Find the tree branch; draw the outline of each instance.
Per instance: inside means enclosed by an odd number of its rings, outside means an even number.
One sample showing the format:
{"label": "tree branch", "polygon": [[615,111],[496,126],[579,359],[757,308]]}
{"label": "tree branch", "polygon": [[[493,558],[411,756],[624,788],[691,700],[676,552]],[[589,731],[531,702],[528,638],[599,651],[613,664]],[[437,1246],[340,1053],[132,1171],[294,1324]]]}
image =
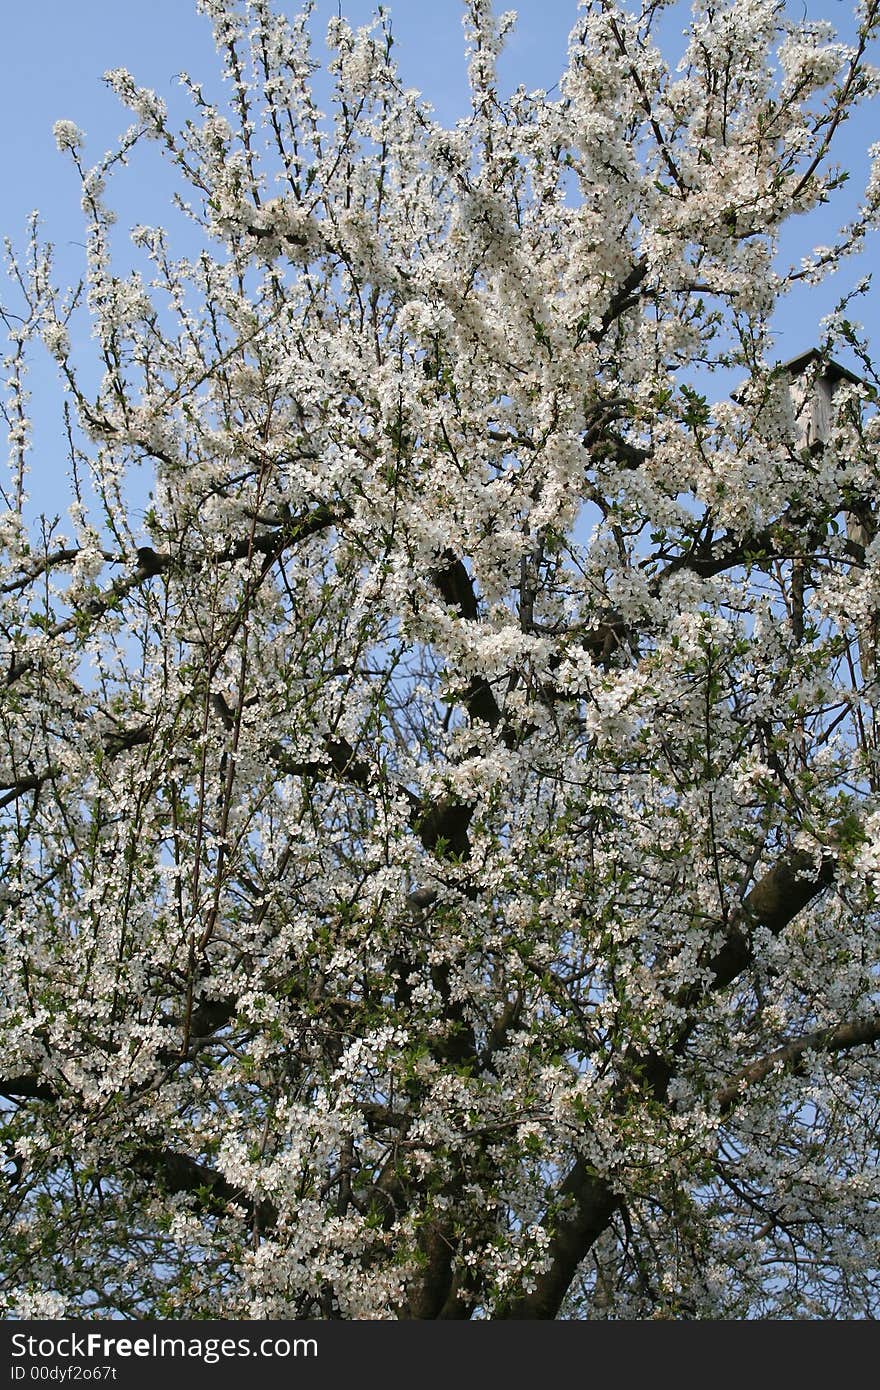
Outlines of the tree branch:
{"label": "tree branch", "polygon": [[720,1112],[723,1116],[731,1110],[747,1088],[758,1084],[773,1073],[782,1071],[795,1074],[802,1069],[804,1054],[809,1051],[837,1053],[872,1044],[880,1040],[880,1014],[869,1018],[850,1022],[836,1027],[816,1030],[791,1041],[745,1067],[725,1086],[718,1092],[717,1097]]}
{"label": "tree branch", "polygon": [[273,1226],[277,1220],[277,1209],[269,1200],[256,1201],[240,1188],[230,1183],[215,1169],[175,1150],[158,1146],[143,1146],[132,1156],[132,1169],[142,1177],[155,1182],[168,1194],[186,1193],[197,1197],[203,1207],[212,1208],[220,1212],[230,1205],[242,1206],[251,1218],[256,1216],[262,1229]]}
{"label": "tree branch", "polygon": [[54,1087],[40,1079],[36,1074],[24,1074],[0,1079],[0,1095],[13,1100],[25,1100],[34,1099],[50,1101],[58,1100],[58,1093]]}
{"label": "tree branch", "polygon": [[[548,1252],[551,1261],[547,1272],[538,1276],[534,1292],[515,1302],[505,1316],[513,1318],[555,1318],[580,1264],[607,1225],[620,1202],[609,1181],[577,1160],[559,1188],[559,1200],[571,1199],[571,1209],[559,1219],[550,1214],[544,1221],[544,1228],[552,1232]],[[728,986],[754,959],[751,932],[759,924],[778,936],[804,906],[833,881],[837,861],[825,857],[817,871],[813,855],[796,850],[772,868],[756,883],[731,921],[724,944],[711,963],[713,992]],[[633,1078],[648,1085],[655,1098],[662,1098],[674,1073],[677,1060],[693,1028],[690,1018],[682,1027],[670,1055],[657,1052],[639,1056],[633,1048],[624,1059],[622,1088],[631,1085]],[[681,997],[678,1002],[686,1009],[696,1003],[701,990],[693,985]],[[626,1100],[621,1088],[620,1107]]]}

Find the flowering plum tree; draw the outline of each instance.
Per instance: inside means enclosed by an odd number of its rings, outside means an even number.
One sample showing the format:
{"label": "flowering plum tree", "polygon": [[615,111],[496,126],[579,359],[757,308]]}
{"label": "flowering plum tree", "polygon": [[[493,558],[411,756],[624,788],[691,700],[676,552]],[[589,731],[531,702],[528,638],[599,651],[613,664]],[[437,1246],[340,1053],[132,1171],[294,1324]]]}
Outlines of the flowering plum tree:
{"label": "flowering plum tree", "polygon": [[[776,252],[782,225],[836,196],[835,137],[856,102],[878,89],[867,55],[878,28],[878,0],[862,4],[851,44],[765,0],[697,1],[676,70],[653,41],[660,0],[634,15],[610,0],[573,7],[569,62],[555,93],[499,92],[495,63],[511,18],[467,0],[471,115],[447,130],[396,73],[389,25],[330,24],[330,116],[318,111],[308,12],[288,21],[265,0],[199,0],[214,26],[229,96],[218,103],[187,78],[194,115],[181,126],[123,70],[107,77],[135,119],[116,151],[90,169],[72,122],[55,134],[81,174],[89,267],[81,295],[62,296],[39,236],[13,266],[6,415],[11,430],[0,570],[0,865],[2,869],[2,1246],[7,1313],[178,1318],[830,1318],[880,1313],[877,954],[880,778],[875,641],[880,582],[877,380],[858,329],[836,312],[795,393],[771,349],[774,306],[797,281],[820,281],[862,243],[880,211],[880,147],[863,201],[836,241],[785,271]],[[71,487],[60,517],[28,521],[26,363],[40,341],[58,361]],[[137,226],[128,252],[115,238],[105,181],[149,137],[169,160],[188,232]],[[826,437],[807,441],[797,409],[843,337],[862,358],[859,376],[839,373]],[[94,356],[76,326],[89,313]]]}

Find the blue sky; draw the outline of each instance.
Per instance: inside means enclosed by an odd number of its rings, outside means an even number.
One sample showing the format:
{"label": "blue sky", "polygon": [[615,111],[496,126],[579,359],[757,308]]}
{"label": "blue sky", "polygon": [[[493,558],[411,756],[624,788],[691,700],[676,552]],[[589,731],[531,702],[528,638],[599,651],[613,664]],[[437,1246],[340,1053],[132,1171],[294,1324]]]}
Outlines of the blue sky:
{"label": "blue sky", "polygon": [[[105,69],[121,65],[183,112],[189,109],[174,77],[184,68],[199,78],[217,71],[208,20],[197,14],[192,0],[5,0],[1,31],[7,56],[0,91],[0,233],[19,238],[28,212],[39,207],[50,235],[60,243],[78,234],[78,190],[74,172],[55,149],[51,126],[60,118],[72,119],[88,133],[87,155],[96,159],[128,123],[125,112],[100,80]],[[467,99],[461,23],[462,0],[385,0],[393,17],[397,56],[407,85],[419,88],[432,103],[439,118],[451,122],[465,111]],[[503,60],[502,75],[508,86],[552,88],[563,68],[568,33],[576,16],[576,0],[499,0],[499,8],[516,8],[520,18]],[[846,126],[841,147],[856,175],[865,168],[864,149],[880,132],[880,110],[875,109]],[[848,0],[796,0],[791,12],[826,17],[848,29],[851,25]],[[355,24],[368,21],[375,9],[374,0],[342,0],[343,11]],[[688,13],[681,3],[664,20],[664,31],[673,50]],[[317,31],[336,10],[338,0],[317,0]]]}
{"label": "blue sky", "polygon": [[[60,118],[71,119],[87,133],[86,157],[94,163],[128,124],[127,114],[100,80],[105,69],[125,65],[140,84],[153,88],[183,115],[190,109],[175,79],[182,68],[209,85],[218,70],[208,21],[196,13],[194,0],[4,0],[1,30],[7,59],[0,92],[0,232],[22,245],[28,213],[40,209],[46,236],[56,244],[59,278],[66,281],[79,277],[82,256],[78,181],[68,161],[56,152],[51,126]],[[442,120],[452,123],[467,106],[460,0],[386,0],[394,22],[397,56],[406,85],[420,88]],[[517,8],[520,18],[500,69],[506,87],[552,88],[564,66],[567,37],[577,12],[576,0],[501,0],[499,8]],[[816,342],[818,320],[877,257],[877,238],[859,267],[850,263],[828,286],[803,290],[786,305],[779,318],[779,357],[793,356]],[[123,224],[164,220],[168,185],[158,177],[157,150],[140,148],[124,181],[115,178],[109,193]],[[879,102],[844,126],[838,158],[853,171],[853,190],[863,185],[867,146],[880,135]],[[800,0],[791,13],[830,18],[851,33],[851,11],[847,0]],[[668,54],[675,51],[688,12],[681,4],[663,20]],[[831,242],[839,220],[815,215],[808,230],[812,242]],[[342,0],[343,11],[354,24],[368,21],[375,7],[372,0]],[[316,0],[316,33],[337,10],[336,0]],[[876,296],[853,312],[870,332],[869,314],[876,316]],[[809,249],[797,228],[797,255]]]}
{"label": "blue sky", "polygon": [[[176,101],[176,74],[183,69],[197,77],[217,71],[209,24],[188,0],[31,0],[31,4],[8,1],[1,26],[7,53],[17,55],[0,85],[0,160],[3,168],[0,225],[6,232],[37,206],[54,223],[56,213],[69,221],[71,196],[76,197],[76,180],[55,151],[51,125],[60,118],[72,119],[89,135],[88,153],[98,156],[128,123],[115,97],[104,89],[100,78],[107,68],[126,66],[141,84],[153,88],[169,102]],[[397,52],[407,85],[419,88],[433,104],[439,118],[451,121],[465,112],[467,99],[460,0],[393,0],[385,6],[393,16]],[[568,33],[576,13],[575,0],[523,0],[517,32],[512,38],[505,64],[508,76],[531,87],[551,87],[563,68]],[[343,11],[352,23],[366,23],[376,10],[372,0],[343,0]],[[319,33],[337,8],[335,0],[317,0],[315,31]]]}

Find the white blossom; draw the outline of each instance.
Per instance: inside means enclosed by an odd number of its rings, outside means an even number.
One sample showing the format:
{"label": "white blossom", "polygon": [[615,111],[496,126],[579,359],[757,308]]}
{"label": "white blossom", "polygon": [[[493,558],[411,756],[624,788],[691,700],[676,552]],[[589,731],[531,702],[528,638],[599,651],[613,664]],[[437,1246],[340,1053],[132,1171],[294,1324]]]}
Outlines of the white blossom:
{"label": "white blossom", "polygon": [[[503,54],[514,20],[482,0],[464,6],[469,115],[448,130],[398,70],[388,15],[360,29],[332,16],[329,61],[310,6],[291,18],[269,0],[198,0],[214,31],[223,83],[182,78],[189,120],[120,67],[106,76],[134,123],[92,169],[79,164],[83,136],[70,121],[54,128],[83,182],[85,290],[61,294],[36,221],[24,253],[11,252],[3,408],[10,453],[0,503],[0,926],[3,936],[0,1306],[8,1318],[868,1318],[880,1313],[877,1164],[880,548],[876,369],[862,325],[865,280],[820,322],[795,363],[777,361],[778,305],[800,281],[821,284],[870,242],[880,206],[877,146],[860,205],[847,211],[833,162],[845,119],[876,91],[877,0],[839,37],[825,21],[793,23],[773,0],[697,1],[684,40],[657,39],[656,6],[575,5],[565,70],[543,90],[506,92]],[[115,194],[149,135],[169,172],[149,225],[114,231]],[[47,348],[62,395],[61,464],[34,425],[27,370]],[[843,214],[817,247],[806,212],[825,204]],[[39,518],[25,493],[30,470],[55,490]]]}

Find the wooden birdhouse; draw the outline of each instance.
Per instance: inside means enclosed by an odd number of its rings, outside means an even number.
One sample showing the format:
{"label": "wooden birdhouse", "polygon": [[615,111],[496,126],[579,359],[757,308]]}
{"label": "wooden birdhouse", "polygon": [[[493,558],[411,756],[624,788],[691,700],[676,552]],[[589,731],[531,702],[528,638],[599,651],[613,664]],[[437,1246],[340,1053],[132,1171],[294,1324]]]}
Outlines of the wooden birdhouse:
{"label": "wooden birdhouse", "polygon": [[830,438],[836,417],[835,396],[842,383],[862,384],[861,378],[832,360],[826,358],[815,348],[783,364],[789,377],[792,400],[801,432],[797,447],[813,450],[826,444]]}

